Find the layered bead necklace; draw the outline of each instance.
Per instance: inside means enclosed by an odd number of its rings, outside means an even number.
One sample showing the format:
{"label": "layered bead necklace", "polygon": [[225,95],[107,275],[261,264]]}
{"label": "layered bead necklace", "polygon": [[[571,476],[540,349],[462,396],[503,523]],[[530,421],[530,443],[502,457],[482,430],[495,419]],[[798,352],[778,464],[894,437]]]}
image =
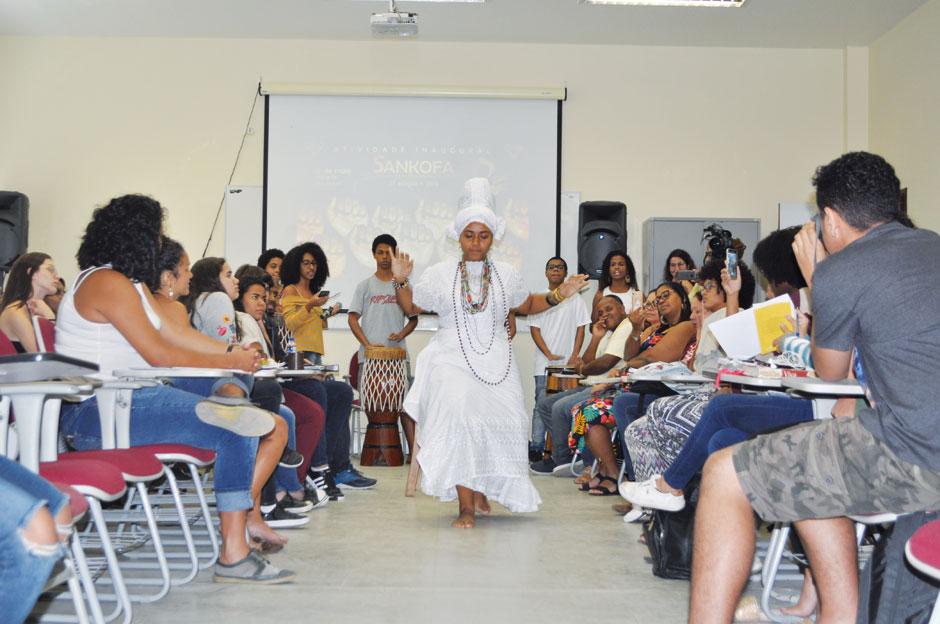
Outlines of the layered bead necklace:
{"label": "layered bead necklace", "polygon": [[[467,352],[468,347],[475,355],[484,356],[489,354],[495,342],[497,327],[498,305],[488,305],[491,286],[491,277],[494,276],[502,299],[502,311],[508,311],[506,295],[500,275],[490,263],[488,259],[484,259],[479,298],[475,301],[470,287],[466,261],[459,261],[451,291],[455,322],[460,350],[467,366],[476,379],[482,383],[492,386],[500,385],[508,376],[512,366],[512,349],[509,345],[507,364],[502,376],[496,381],[485,379],[474,367]],[[476,330],[476,324],[471,316],[484,312],[488,308],[490,309],[491,327],[489,342],[485,347]],[[503,324],[508,334],[508,316]],[[459,296],[457,289],[458,279],[460,283]],[[458,297],[461,301],[458,307]]]}

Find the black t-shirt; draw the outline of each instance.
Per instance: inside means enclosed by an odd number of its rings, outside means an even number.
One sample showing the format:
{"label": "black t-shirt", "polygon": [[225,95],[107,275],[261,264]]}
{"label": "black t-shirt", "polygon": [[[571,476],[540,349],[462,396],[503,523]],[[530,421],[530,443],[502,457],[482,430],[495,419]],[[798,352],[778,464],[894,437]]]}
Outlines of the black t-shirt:
{"label": "black t-shirt", "polygon": [[814,275],[813,294],[815,347],[844,351],[857,347],[875,407],[873,411],[865,410],[858,416],[863,425],[902,459],[935,471],[940,471],[940,294],[936,272],[940,266],[940,236],[931,230],[914,229],[892,222],[878,227],[819,264]]}

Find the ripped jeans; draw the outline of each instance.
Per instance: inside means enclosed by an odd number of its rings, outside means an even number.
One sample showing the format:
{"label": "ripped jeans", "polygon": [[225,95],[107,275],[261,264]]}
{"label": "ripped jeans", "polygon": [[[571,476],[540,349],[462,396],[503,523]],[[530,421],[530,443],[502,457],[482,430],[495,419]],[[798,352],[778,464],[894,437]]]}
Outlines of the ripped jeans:
{"label": "ripped jeans", "polygon": [[54,517],[68,501],[67,496],[39,476],[5,457],[0,457],[0,551],[0,611],[3,621],[21,622],[29,615],[55,564],[64,554],[63,546],[56,540],[53,544],[28,543],[21,533],[41,508],[46,507]]}

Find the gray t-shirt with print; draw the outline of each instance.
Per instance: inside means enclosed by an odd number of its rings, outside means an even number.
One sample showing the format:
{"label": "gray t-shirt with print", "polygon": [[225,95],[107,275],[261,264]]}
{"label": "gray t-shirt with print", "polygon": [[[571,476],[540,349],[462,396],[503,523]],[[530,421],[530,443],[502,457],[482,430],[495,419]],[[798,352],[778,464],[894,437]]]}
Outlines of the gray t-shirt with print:
{"label": "gray t-shirt with print", "polygon": [[[393,281],[384,282],[373,275],[358,284],[348,309],[352,313],[358,313],[360,325],[369,343],[393,347],[405,348],[405,341],[388,341],[388,335],[402,331],[406,323],[406,316],[398,304],[396,290]],[[360,346],[359,355],[360,362],[364,361],[364,347]]]}
{"label": "gray t-shirt with print", "polygon": [[940,293],[932,276],[940,265],[940,236],[930,230],[914,229],[892,222],[878,227],[819,264],[814,274],[813,301],[815,347],[844,351],[857,347],[874,404],[874,410],[863,410],[859,417],[861,423],[903,460],[936,471],[940,471],[940,384],[937,373],[940,356]]}

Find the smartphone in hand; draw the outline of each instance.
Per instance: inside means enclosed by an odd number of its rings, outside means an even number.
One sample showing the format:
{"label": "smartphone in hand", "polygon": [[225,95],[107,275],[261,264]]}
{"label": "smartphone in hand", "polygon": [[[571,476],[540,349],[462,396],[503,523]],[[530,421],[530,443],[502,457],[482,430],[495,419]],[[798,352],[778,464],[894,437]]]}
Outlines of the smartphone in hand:
{"label": "smartphone in hand", "polygon": [[729,248],[726,252],[726,265],[730,279],[736,279],[738,275],[738,255],[736,251]]}
{"label": "smartphone in hand", "polygon": [[330,291],[328,290],[321,290],[318,294],[319,297],[329,297]]}
{"label": "smartphone in hand", "polygon": [[675,281],[681,281],[685,280],[693,282],[697,280],[697,270],[680,270],[676,272]]}

